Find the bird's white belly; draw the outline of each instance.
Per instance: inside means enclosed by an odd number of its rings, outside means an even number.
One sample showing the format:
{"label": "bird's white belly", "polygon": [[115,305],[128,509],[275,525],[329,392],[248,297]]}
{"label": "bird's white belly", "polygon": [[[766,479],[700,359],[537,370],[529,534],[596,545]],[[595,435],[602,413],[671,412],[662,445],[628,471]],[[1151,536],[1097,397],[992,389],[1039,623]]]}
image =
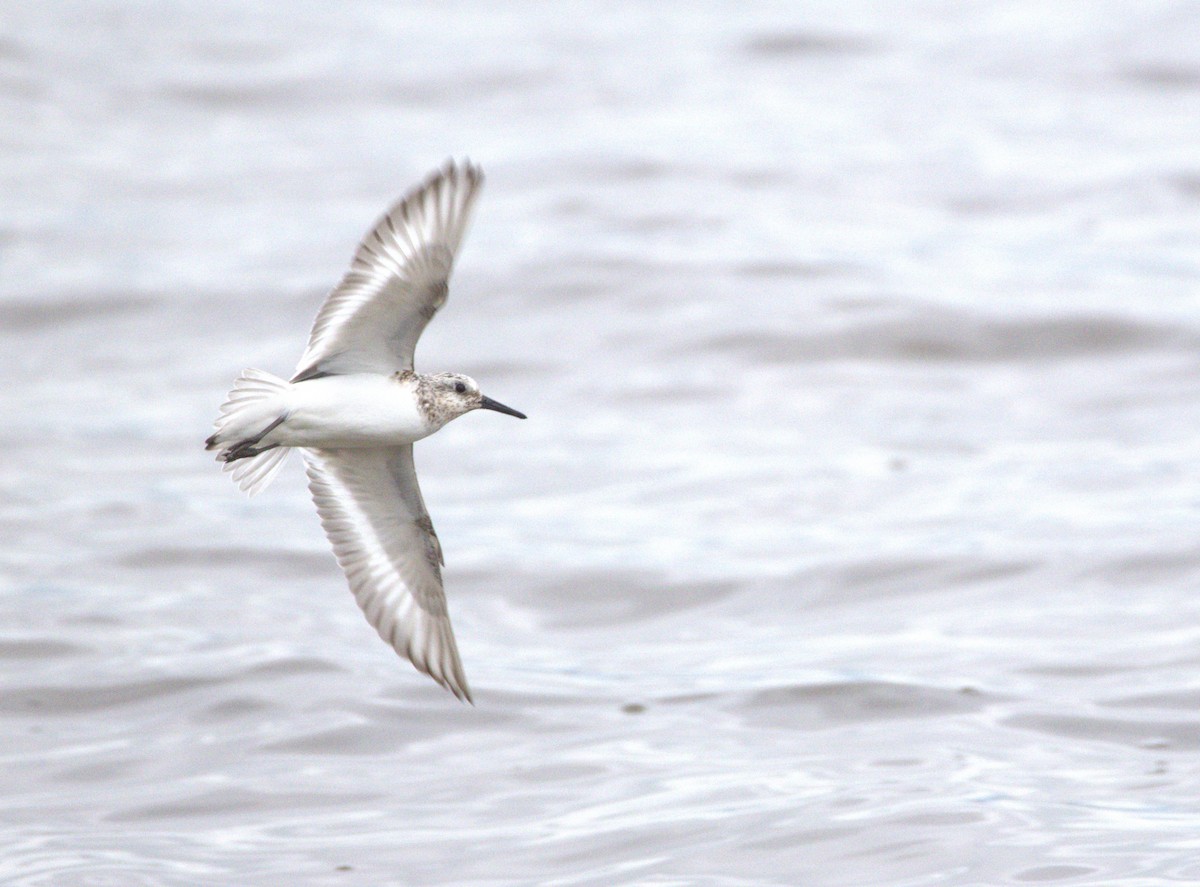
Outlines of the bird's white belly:
{"label": "bird's white belly", "polygon": [[353,374],[324,377],[294,384],[288,393],[287,418],[267,439],[280,445],[322,448],[395,446],[422,439],[432,431],[423,420],[418,405],[415,387],[410,381],[374,374]]}

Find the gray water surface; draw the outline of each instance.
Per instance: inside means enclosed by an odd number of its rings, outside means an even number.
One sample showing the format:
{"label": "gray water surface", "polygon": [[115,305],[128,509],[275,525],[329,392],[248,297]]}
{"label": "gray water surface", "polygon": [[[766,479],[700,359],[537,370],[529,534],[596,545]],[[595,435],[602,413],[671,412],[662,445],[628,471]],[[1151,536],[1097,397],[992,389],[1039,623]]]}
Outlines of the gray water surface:
{"label": "gray water surface", "polygon": [[[0,883],[16,885],[828,885],[1163,884],[1200,882],[1200,238],[1200,15],[1184,3],[706,4],[10,4],[0,19],[0,553]],[[356,608],[322,535],[296,461],[264,496],[247,502],[201,448],[223,394],[243,365],[288,373],[319,303],[382,208],[450,154],[481,161],[489,178],[445,308],[420,345],[418,369],[464,371],[530,421],[473,413],[416,447],[422,485],[447,555],[446,587],[476,706],[463,707],[382,645]]]}

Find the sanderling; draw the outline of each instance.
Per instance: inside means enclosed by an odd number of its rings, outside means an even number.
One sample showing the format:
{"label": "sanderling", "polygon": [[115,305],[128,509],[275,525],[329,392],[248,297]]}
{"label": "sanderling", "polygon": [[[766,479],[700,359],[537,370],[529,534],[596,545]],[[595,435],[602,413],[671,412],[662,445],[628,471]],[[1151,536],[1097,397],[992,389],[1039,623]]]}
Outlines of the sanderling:
{"label": "sanderling", "polygon": [[441,573],[444,558],[414,472],[412,445],[465,413],[482,407],[525,419],[524,414],[484,396],[474,380],[458,373],[422,374],[414,372],[414,348],[425,326],[447,299],[448,279],[483,177],[477,165],[448,163],[390,209],[360,243],[348,271],[318,312],[304,353],[290,382],[253,368],[238,376],[206,443],[244,491],[254,496],[268,485],[294,447],[304,452],[311,494],[333,551],[366,618],[394,649],[462,700],[472,701],[447,611]]}

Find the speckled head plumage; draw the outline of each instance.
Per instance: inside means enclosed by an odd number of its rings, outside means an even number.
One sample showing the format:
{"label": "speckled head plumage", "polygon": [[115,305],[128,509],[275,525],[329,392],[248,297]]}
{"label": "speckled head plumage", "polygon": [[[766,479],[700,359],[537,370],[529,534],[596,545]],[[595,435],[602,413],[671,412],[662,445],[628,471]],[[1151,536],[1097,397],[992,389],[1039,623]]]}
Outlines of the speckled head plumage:
{"label": "speckled head plumage", "polygon": [[464,374],[440,373],[432,375],[416,374],[418,405],[423,418],[432,426],[439,427],[458,417],[476,409],[488,409],[525,419],[525,415],[482,394],[476,381]]}

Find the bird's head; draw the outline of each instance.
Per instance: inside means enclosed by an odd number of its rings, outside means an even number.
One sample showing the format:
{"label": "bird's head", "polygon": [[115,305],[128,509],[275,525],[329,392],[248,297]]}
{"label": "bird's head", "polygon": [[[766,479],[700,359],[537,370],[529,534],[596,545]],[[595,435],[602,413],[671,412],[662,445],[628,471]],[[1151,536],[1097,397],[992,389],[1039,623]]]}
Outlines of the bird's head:
{"label": "bird's head", "polygon": [[527,418],[524,414],[483,395],[476,381],[466,375],[450,373],[442,373],[429,377],[436,399],[451,419],[476,409],[487,409],[511,415],[521,419]]}

